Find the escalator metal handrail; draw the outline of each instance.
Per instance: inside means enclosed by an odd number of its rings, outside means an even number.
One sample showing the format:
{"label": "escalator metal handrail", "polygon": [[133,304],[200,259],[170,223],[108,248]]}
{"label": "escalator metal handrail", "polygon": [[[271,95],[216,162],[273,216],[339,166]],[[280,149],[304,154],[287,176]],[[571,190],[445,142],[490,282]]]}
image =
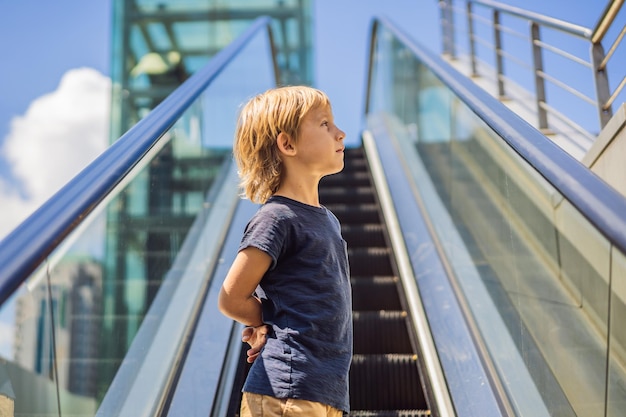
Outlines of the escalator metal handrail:
{"label": "escalator metal handrail", "polygon": [[[192,76],[127,132],[0,242],[0,304],[4,303],[22,283],[55,249],[98,205],[124,178],[151,148],[156,145],[164,134],[259,31],[267,29],[271,39],[270,17],[258,17],[245,32],[211,59],[207,65]],[[278,69],[274,58],[274,73],[277,80]]]}
{"label": "escalator metal handrail", "polygon": [[[426,66],[466,105],[542,176],[592,224],[613,245],[623,253],[626,253],[626,198],[620,194],[578,161],[561,149],[536,129],[514,113],[469,79],[461,75],[441,58],[418,44],[386,18],[380,17],[374,20],[371,29],[373,48],[379,24],[384,26]],[[369,113],[369,103],[371,94],[372,66],[370,62],[366,94],[365,114]]]}

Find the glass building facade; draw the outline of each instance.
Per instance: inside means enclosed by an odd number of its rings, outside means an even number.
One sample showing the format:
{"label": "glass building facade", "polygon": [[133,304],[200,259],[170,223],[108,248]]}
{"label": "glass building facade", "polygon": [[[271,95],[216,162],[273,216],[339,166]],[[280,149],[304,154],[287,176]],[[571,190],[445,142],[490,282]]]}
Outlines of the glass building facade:
{"label": "glass building facade", "polygon": [[[217,142],[213,135],[210,144],[203,143],[198,133],[208,118],[201,114],[210,111],[206,103],[194,106],[172,131],[172,138],[127,190],[120,194],[118,204],[110,207],[107,213],[103,318],[102,368],[99,372],[102,390],[107,388],[157,294],[181,249],[187,234],[206,201],[206,194],[230,160],[232,136],[224,134]],[[211,57],[233,41],[259,16],[272,17],[272,34],[282,84],[312,84],[311,6],[308,0],[119,0],[114,2],[112,77],[113,84],[112,119],[113,139],[119,137],[149,112],[195,72],[209,62]]]}
{"label": "glass building facade", "polygon": [[312,8],[310,0],[115,0],[114,5],[113,49],[111,77],[114,85],[112,115],[112,138],[116,139],[192,74],[209,61],[212,56],[233,40],[259,16],[270,16],[273,20],[273,33],[282,84],[313,84],[312,63]]}

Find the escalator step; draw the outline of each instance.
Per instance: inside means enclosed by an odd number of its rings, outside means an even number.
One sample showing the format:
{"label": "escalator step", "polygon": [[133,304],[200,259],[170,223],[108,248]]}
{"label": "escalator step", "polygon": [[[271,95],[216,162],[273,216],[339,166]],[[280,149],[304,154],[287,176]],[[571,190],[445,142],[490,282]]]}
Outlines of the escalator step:
{"label": "escalator step", "polygon": [[363,355],[353,355],[352,365],[350,371],[350,388],[351,408],[357,410],[399,410],[404,409],[411,410],[428,408],[422,389],[418,368],[417,355],[407,354]]}
{"label": "escalator step", "polygon": [[337,174],[340,174],[355,172],[360,171],[367,172],[368,170],[367,163],[364,157],[359,157],[357,158],[344,158],[344,169]]}
{"label": "escalator step", "polygon": [[365,156],[362,148],[347,148],[345,151],[344,166],[348,167],[354,164],[363,164],[365,167]]}
{"label": "escalator step", "polygon": [[374,203],[375,201],[372,187],[358,186],[356,187],[324,187],[319,190],[320,202],[324,205],[349,202],[354,203]]}
{"label": "escalator step", "polygon": [[358,276],[352,275],[351,279],[353,298],[353,310],[358,311],[401,310],[401,304],[397,288],[397,277],[391,276]]}
{"label": "escalator step", "polygon": [[360,160],[364,158],[364,152],[362,148],[358,147],[354,147],[354,148],[350,147],[345,149],[346,158],[344,159],[352,161],[356,160]]}
{"label": "escalator step", "polygon": [[431,416],[430,410],[377,410],[353,410],[347,415],[350,417],[427,417]]}
{"label": "escalator step", "polygon": [[331,204],[325,206],[335,214],[342,224],[349,224],[380,223],[380,218],[376,204],[369,204],[353,204],[349,205],[345,204]]}
{"label": "escalator step", "polygon": [[386,243],[383,232],[383,226],[380,224],[343,224],[341,229],[342,235],[350,247],[354,248],[357,247],[379,247],[386,246]]}
{"label": "escalator step", "polygon": [[367,276],[378,276],[393,275],[390,259],[390,249],[386,247],[352,248],[349,245],[348,252],[350,263],[351,274]]}
{"label": "escalator step", "polygon": [[357,311],[353,312],[354,336],[354,354],[373,354],[402,353],[409,354],[413,352],[407,329],[407,322],[406,324],[407,313],[403,311]]}
{"label": "escalator step", "polygon": [[343,172],[325,177],[321,180],[320,184],[320,188],[344,186],[342,187],[353,187],[364,186],[366,187],[371,185],[370,181],[370,177],[366,171],[357,171],[353,172]]}
{"label": "escalator step", "polygon": [[371,182],[368,165],[363,148],[346,148],[343,169],[340,173],[323,178],[320,184],[320,201],[336,215],[342,224],[342,234],[348,245],[353,301],[354,352],[350,373],[351,412],[347,416],[360,417],[425,417],[431,414],[426,403],[419,370],[418,357],[414,352],[409,331],[410,320],[402,309],[400,283],[394,274],[392,252],[385,238],[385,229],[376,199],[376,191]]}

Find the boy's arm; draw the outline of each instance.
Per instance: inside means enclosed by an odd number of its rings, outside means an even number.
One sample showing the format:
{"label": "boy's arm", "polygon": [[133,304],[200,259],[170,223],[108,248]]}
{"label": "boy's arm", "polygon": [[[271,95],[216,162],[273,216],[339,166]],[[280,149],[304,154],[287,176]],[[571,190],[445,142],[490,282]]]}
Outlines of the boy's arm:
{"label": "boy's arm", "polygon": [[238,253],[224,281],[219,295],[218,304],[220,311],[227,316],[247,326],[256,327],[263,324],[260,300],[253,295],[258,285],[271,263],[271,257],[266,253],[254,247],[248,247]]}
{"label": "boy's arm", "polygon": [[223,314],[247,326],[242,332],[242,341],[248,343],[251,347],[247,352],[247,362],[252,363],[259,354],[266,341],[267,327],[263,325],[262,318],[261,301],[253,295],[255,290],[271,263],[271,257],[257,248],[250,247],[239,251],[226,277],[221,289],[218,300],[218,306]]}

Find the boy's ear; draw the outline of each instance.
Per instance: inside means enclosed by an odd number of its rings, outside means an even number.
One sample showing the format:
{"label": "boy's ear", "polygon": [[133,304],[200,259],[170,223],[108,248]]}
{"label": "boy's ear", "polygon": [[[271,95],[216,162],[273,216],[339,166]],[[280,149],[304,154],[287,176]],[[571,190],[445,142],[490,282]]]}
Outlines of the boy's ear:
{"label": "boy's ear", "polygon": [[283,154],[288,156],[295,155],[296,150],[291,136],[285,132],[281,132],[277,137],[276,141],[279,151]]}

